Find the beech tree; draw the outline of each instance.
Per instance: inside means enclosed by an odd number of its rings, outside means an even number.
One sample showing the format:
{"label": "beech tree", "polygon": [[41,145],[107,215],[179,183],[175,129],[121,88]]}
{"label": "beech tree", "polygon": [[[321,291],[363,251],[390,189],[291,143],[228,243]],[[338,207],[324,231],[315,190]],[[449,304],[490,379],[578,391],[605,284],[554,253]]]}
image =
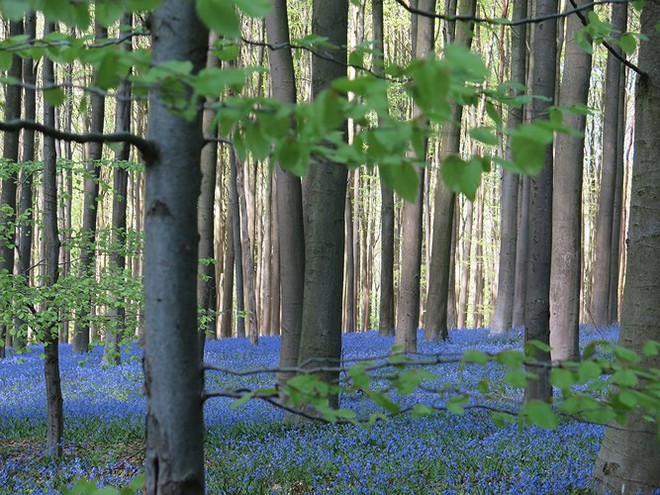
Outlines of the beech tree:
{"label": "beech tree", "polygon": [[[649,39],[639,47],[639,69],[643,72],[638,76],[635,105],[635,152],[632,172],[630,222],[628,237],[628,265],[625,281],[619,344],[642,355],[646,342],[658,339],[660,315],[660,286],[657,280],[660,269],[660,261],[657,255],[660,245],[660,172],[657,159],[657,144],[660,139],[660,107],[657,103],[660,98],[660,53],[657,49],[660,37],[657,27],[660,20],[660,1],[647,0],[640,16],[641,33]],[[653,493],[660,484],[660,446],[657,435],[657,424],[646,420],[639,414],[631,414],[623,426],[612,424],[607,427],[594,469],[594,477],[600,484],[600,493]],[[660,355],[643,357],[643,366],[650,370],[660,368]]]}

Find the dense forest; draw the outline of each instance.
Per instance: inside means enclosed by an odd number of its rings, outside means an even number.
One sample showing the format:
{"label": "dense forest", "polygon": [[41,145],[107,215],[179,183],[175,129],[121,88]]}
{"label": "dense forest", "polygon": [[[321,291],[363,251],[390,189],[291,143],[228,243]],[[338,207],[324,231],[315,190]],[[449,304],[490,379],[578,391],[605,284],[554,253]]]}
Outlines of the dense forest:
{"label": "dense forest", "polygon": [[[652,493],[660,487],[660,389],[659,178],[660,104],[660,5],[659,1],[518,0],[144,0],[32,1],[0,1],[0,65],[3,96],[0,225],[0,436],[7,446],[0,448],[0,493],[96,493],[97,487],[130,483],[121,493],[169,494],[240,493]],[[468,451],[481,440],[484,455],[465,459],[437,446],[454,442]],[[314,450],[334,452],[335,457],[313,458]]]}

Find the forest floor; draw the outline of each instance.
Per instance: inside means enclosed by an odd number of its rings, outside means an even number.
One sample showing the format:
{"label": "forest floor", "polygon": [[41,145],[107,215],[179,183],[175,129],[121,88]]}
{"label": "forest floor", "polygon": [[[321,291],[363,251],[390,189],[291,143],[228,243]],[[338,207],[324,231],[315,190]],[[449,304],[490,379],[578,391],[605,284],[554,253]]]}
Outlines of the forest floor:
{"label": "forest floor", "polygon": [[[592,494],[590,475],[604,427],[564,419],[556,430],[506,423],[497,427],[489,412],[473,408],[460,416],[444,413],[418,418],[407,415],[360,425],[297,424],[269,404],[253,401],[235,408],[229,399],[210,399],[205,405],[207,490],[211,494],[388,494]],[[61,367],[65,417],[65,455],[60,461],[42,457],[45,435],[45,391],[41,350],[38,346],[21,355],[9,357],[0,363],[0,495],[53,494],[81,479],[92,479],[101,486],[124,484],[141,471],[144,458],[144,424],[145,402],[142,392],[141,350],[135,345],[124,350],[120,366],[101,367],[102,348],[96,347],[87,356],[75,355],[69,346],[61,346]],[[204,360],[235,371],[276,367],[280,338],[266,337],[255,347],[242,338],[208,343]],[[519,403],[522,391],[500,384],[503,370],[492,365],[461,367],[455,362],[429,368],[444,386],[472,392],[484,378],[491,382],[490,398],[497,394],[499,408]],[[446,356],[458,355],[467,348],[489,352],[522,347],[520,332],[491,337],[487,330],[459,330],[451,332],[449,341],[437,343],[420,341],[420,352]],[[394,340],[372,332],[344,335],[344,360],[385,357]],[[246,378],[215,372],[207,374],[207,390],[239,387],[254,388],[272,385],[274,376],[266,372]],[[418,403],[441,405],[444,399],[432,391],[438,383],[404,397],[393,397],[403,406]],[[362,395],[342,396],[342,406],[353,409],[364,419],[380,409]],[[583,344],[593,338],[615,340],[616,329],[583,333]]]}

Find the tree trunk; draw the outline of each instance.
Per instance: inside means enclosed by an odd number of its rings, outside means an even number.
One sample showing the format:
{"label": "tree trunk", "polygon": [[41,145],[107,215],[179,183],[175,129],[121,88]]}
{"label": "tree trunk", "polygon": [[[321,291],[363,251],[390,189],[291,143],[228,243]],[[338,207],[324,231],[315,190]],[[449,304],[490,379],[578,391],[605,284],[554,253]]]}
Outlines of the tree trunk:
{"label": "tree trunk", "polygon": [[[500,193],[500,245],[497,296],[491,329],[493,333],[500,334],[513,327],[517,250],[517,217],[519,182],[519,176],[508,170],[503,169]],[[522,85],[526,83],[527,65],[526,25],[511,27],[511,81]],[[527,0],[514,0],[512,19],[523,19],[527,17]],[[507,127],[511,129],[521,124],[523,119],[523,108],[510,110],[507,121]],[[511,148],[507,142],[506,158],[511,160]],[[513,94],[520,94],[519,90]]]}
{"label": "tree trunk", "polygon": [[226,240],[226,244],[224,260],[224,267],[223,272],[224,274],[221,309],[222,313],[221,318],[221,338],[231,338],[233,334],[233,302],[234,296],[233,292],[234,284],[234,266],[235,262],[234,257],[233,220],[231,211],[227,215]]}
{"label": "tree trunk", "polygon": [[[202,358],[206,339],[215,339],[216,335],[217,318],[216,267],[214,263],[217,259],[214,251],[215,243],[215,204],[216,172],[218,156],[218,147],[216,142],[208,142],[201,151],[200,164],[202,176],[200,194],[198,201],[199,255],[199,260],[205,260],[198,265],[199,277],[197,281],[197,301],[204,319],[199,329],[200,351]],[[203,130],[206,136],[214,139],[217,135],[217,127],[213,122],[216,112],[210,108],[206,108],[203,113]],[[210,50],[207,55],[206,67],[214,68],[219,66],[219,60]],[[213,45],[218,36],[212,34],[209,38],[209,46]],[[207,105],[212,105],[216,100],[212,98],[207,98]]]}
{"label": "tree trunk", "polygon": [[[405,202],[403,208],[401,271],[397,312],[397,319],[395,335],[395,344],[403,347],[404,352],[417,352],[417,332],[419,324],[420,308],[420,289],[422,245],[424,173],[422,169],[418,169],[417,173],[419,181],[419,185],[416,199],[412,202]],[[413,57],[421,59],[434,50],[434,19],[426,17],[421,17],[416,20],[416,28],[412,33],[413,45]],[[435,12],[436,0],[420,0],[417,7],[422,11]],[[413,112],[417,118],[420,112],[414,108]],[[425,156],[419,158],[426,161],[426,149]]]}
{"label": "tree trunk", "polygon": [[[379,325],[379,334],[384,335],[394,335],[395,320],[394,315],[394,199],[393,192],[381,179],[380,183],[381,195],[381,249],[380,282]],[[372,0],[373,33],[375,54],[374,59],[374,72],[382,75],[384,71],[384,23],[383,0]]]}
{"label": "tree trunk", "polygon": [[249,218],[248,211],[247,197],[245,185],[246,180],[243,168],[240,164],[237,164],[236,171],[236,182],[239,199],[240,217],[240,240],[242,248],[242,256],[243,278],[245,282],[245,289],[247,292],[245,299],[245,310],[248,320],[248,336],[251,344],[258,344],[259,332],[258,316],[256,304],[255,285],[255,277],[251,241],[248,222]]}
{"label": "tree trunk", "polygon": [[473,205],[472,201],[467,200],[464,202],[465,208],[465,223],[461,231],[463,239],[463,251],[460,264],[461,268],[459,291],[458,317],[457,328],[465,328],[468,316],[468,306],[470,282],[471,250],[472,246],[473,226]]}
{"label": "tree trunk", "polygon": [[[55,138],[44,134],[43,141],[43,203],[42,208],[45,250],[44,254],[45,266],[44,286],[51,287],[57,283],[59,272],[59,244],[57,220],[56,149]],[[64,427],[63,403],[60,378],[57,327],[55,323],[51,321],[45,329],[44,340],[44,366],[47,404],[47,435],[46,450],[47,454],[57,457],[61,456],[63,452],[62,444]],[[55,81],[53,62],[45,57],[42,74],[44,86],[52,85]],[[44,125],[55,127],[55,108],[44,99],[43,103],[44,119]],[[44,29],[44,36],[55,31],[55,26],[48,22]]]}
{"label": "tree trunk", "polygon": [[234,149],[230,148],[229,154],[230,160],[229,208],[231,221],[232,235],[234,250],[234,263],[236,295],[236,336],[243,339],[246,335],[245,322],[244,270],[243,272],[243,259],[244,255],[241,240],[241,219],[239,195],[237,182],[238,166],[237,160]]}
{"label": "tree trunk", "polygon": [[270,282],[271,286],[270,291],[271,295],[270,314],[271,335],[281,335],[281,298],[280,275],[280,231],[278,219],[278,186],[275,173],[271,178],[271,239],[272,253]]}
{"label": "tree trunk", "polygon": [[[615,219],[614,215],[617,184],[620,174],[622,180],[623,168],[618,164],[619,150],[619,115],[626,112],[623,107],[622,76],[624,72],[620,61],[608,52],[604,94],[603,143],[603,152],[600,195],[596,228],[593,286],[590,313],[590,323],[599,328],[615,322],[610,317],[611,276],[616,264],[616,284],[618,290],[618,262],[614,258],[613,248],[616,240],[616,250],[618,256],[619,231],[614,229]],[[625,31],[627,23],[627,4],[612,4],[611,20],[615,36],[619,36]],[[620,54],[622,50],[615,48]]]}
{"label": "tree trunk", "polygon": [[[302,187],[299,178],[283,170],[278,163],[275,168],[277,218],[279,245],[279,282],[281,301],[281,345],[279,364],[280,368],[290,368],[298,365],[300,342],[302,330],[303,296],[305,265],[305,252],[303,218]],[[273,96],[282,102],[289,103],[296,103],[296,86],[292,54],[290,48],[271,51],[269,55]],[[289,44],[289,33],[286,0],[274,0],[272,12],[266,17],[266,27],[268,39],[271,44]],[[282,382],[292,376],[290,373],[280,373],[277,381]]]}
{"label": "tree trunk", "polygon": [[[579,323],[582,268],[581,263],[582,179],[584,153],[584,132],[586,125],[586,115],[569,113],[564,116],[564,124],[578,132],[580,136],[558,133],[555,139],[555,150],[552,211],[552,245],[550,287],[550,334],[551,356],[553,361],[579,360]],[[576,37],[583,27],[578,16],[569,16],[566,21],[566,42],[561,86],[559,90],[559,104],[569,106],[587,103],[591,70],[591,55],[578,45]],[[586,4],[584,0],[577,5]]]}
{"label": "tree trunk", "polygon": [[519,179],[518,212],[517,217],[516,258],[513,305],[512,326],[516,328],[524,325],[525,311],[525,291],[527,276],[527,265],[529,241],[529,212],[530,176],[524,176]]}
{"label": "tree trunk", "polygon": [[[305,191],[305,266],[303,310],[299,360],[299,366],[337,366],[341,359],[342,260],[344,237],[344,207],[346,194],[347,170],[345,166],[335,164],[319,156],[317,162],[310,166]],[[312,60],[312,88],[314,98],[335,79],[346,75],[346,59],[348,0],[338,0],[331,2],[324,0],[313,0],[312,30],[314,34],[327,37],[329,43],[339,48],[328,50],[334,60],[330,61],[314,55]],[[323,379],[329,382],[336,382],[339,377],[337,372],[323,373]],[[331,406],[338,406],[338,396],[331,398]]]}
{"label": "tree trunk", "polygon": [[[80,265],[81,277],[95,282],[97,215],[98,210],[99,186],[103,143],[89,143],[84,184],[84,199],[81,238],[82,244],[80,258]],[[90,334],[90,315],[93,303],[91,293],[82,302],[80,312],[76,319],[74,327],[73,346],[74,352],[85,353],[89,352]],[[103,133],[105,113],[105,98],[102,94],[94,92],[91,96],[91,125],[90,132]],[[107,29],[95,22],[95,40],[100,41],[106,39],[108,34]]]}
{"label": "tree trunk", "polygon": [[[429,279],[427,301],[426,336],[427,340],[447,339],[448,335],[448,311],[450,284],[454,283],[450,275],[451,267],[453,260],[452,239],[452,231],[454,219],[455,196],[440,179],[436,187],[434,213],[431,264],[429,268]],[[441,132],[441,160],[449,154],[460,152],[462,107],[454,104],[452,110],[452,120],[444,125]],[[448,40],[467,47],[471,48],[473,23],[460,23],[454,28],[450,24],[447,28]],[[476,7],[476,0],[460,0],[457,5],[458,15],[474,16]],[[450,33],[455,29],[455,35]]]}
{"label": "tree trunk", "polygon": [[347,332],[354,332],[356,328],[355,299],[355,250],[355,242],[353,237],[355,232],[353,218],[352,197],[353,195],[350,186],[347,189],[345,205],[345,230],[344,253],[344,293],[343,312],[344,318],[343,325],[343,330]]}
{"label": "tree trunk", "polygon": [[[34,220],[33,210],[33,173],[23,167],[20,178],[20,202],[18,212],[19,219],[25,217],[24,221],[18,225],[18,274],[23,278],[23,282],[27,287],[30,282],[30,269],[32,261],[33,224]],[[27,57],[22,63],[22,76],[25,84],[24,95],[24,119],[30,121],[36,121],[36,92],[33,88],[36,83],[36,71],[34,61]],[[22,163],[27,164],[35,160],[35,131],[25,129],[23,133],[23,140]],[[27,343],[27,329],[24,321],[17,318],[16,323],[16,332],[14,343],[16,347],[24,347]],[[25,32],[32,39],[36,38],[36,14],[32,12],[27,14],[25,21]]]}
{"label": "tree trunk", "polygon": [[[128,175],[126,164],[130,158],[130,148],[125,142],[115,154],[115,161],[113,186],[112,227],[112,244],[109,263],[113,271],[120,277],[125,278],[126,260],[125,252],[126,244],[126,218]],[[107,332],[102,363],[120,364],[120,343],[124,335],[125,328],[126,302],[118,293],[114,307],[109,307],[108,316],[112,326]],[[129,81],[125,80],[122,84],[118,93],[116,112],[116,132],[129,132],[131,119],[131,89]],[[121,26],[132,30],[132,14],[125,14],[122,19]],[[131,50],[131,41],[126,44],[126,50]]]}
{"label": "tree trunk", "polygon": [[[549,345],[549,302],[552,229],[553,148],[551,144],[546,147],[544,167],[538,176],[530,178],[529,228],[529,248],[527,260],[527,277],[525,293],[525,342],[536,340]],[[532,94],[546,98],[551,101],[555,98],[557,22],[554,18],[536,24],[534,32],[533,58],[534,58],[531,88]],[[526,392],[526,399],[549,400],[553,392],[549,382],[549,369],[545,367],[529,367],[529,371],[537,374],[538,380],[529,380]],[[558,6],[557,0],[537,0],[535,18],[556,14]],[[537,119],[549,105],[548,101],[536,99],[532,103],[532,113]],[[546,362],[550,360],[549,352],[537,350],[534,356],[538,361]]]}
{"label": "tree trunk", "polygon": [[[635,152],[632,177],[628,258],[621,321],[620,345],[641,354],[643,346],[648,340],[657,339],[660,332],[660,286],[657,279],[660,272],[660,260],[657,255],[660,248],[660,172],[657,160],[657,144],[660,139],[660,107],[657,103],[660,99],[660,52],[657,48],[660,41],[660,32],[655,28],[660,21],[660,1],[652,0],[646,2],[641,14],[640,23],[642,34],[648,37],[648,41],[642,41],[639,53],[639,68],[647,73],[638,77],[635,106]],[[638,415],[632,415],[624,427],[618,424],[607,427],[594,469],[594,475],[599,485],[600,492],[653,494],[660,484],[660,445],[657,440],[657,424],[644,420]],[[641,364],[648,369],[657,369],[660,365],[660,356],[645,357]]]}
{"label": "tree trunk", "polygon": [[[200,152],[203,145],[202,120],[200,111],[192,121],[170,112],[160,92],[155,90],[150,96],[149,134],[158,151],[158,158],[146,166],[145,229],[145,341],[144,360],[145,392],[147,399],[147,438],[145,495],[195,495],[204,493],[203,423],[203,374],[199,358],[196,291],[198,258],[197,201],[200,190],[201,174],[199,168]],[[152,20],[152,42],[153,64],[157,65],[172,60],[190,60],[195,74],[204,67],[208,44],[208,32],[197,16],[194,2],[179,0],[164,0],[154,12]]]}
{"label": "tree trunk", "polygon": [[[0,199],[0,204],[3,208],[0,212],[0,232],[7,233],[5,242],[0,242],[0,275],[4,272],[10,276],[14,273],[14,248],[16,229],[15,225],[17,204],[16,198],[18,173],[16,168],[9,172],[7,178],[3,178]],[[5,92],[5,121],[20,119],[21,113],[21,84],[7,84]],[[17,167],[18,161],[20,131],[3,132],[3,159],[7,161],[8,167]],[[9,69],[6,76],[20,82],[22,75],[22,62],[20,56],[14,55]],[[6,341],[10,340],[9,328],[0,324],[0,358],[4,358]],[[24,33],[23,20],[19,21],[11,21],[9,35],[16,36]]]}

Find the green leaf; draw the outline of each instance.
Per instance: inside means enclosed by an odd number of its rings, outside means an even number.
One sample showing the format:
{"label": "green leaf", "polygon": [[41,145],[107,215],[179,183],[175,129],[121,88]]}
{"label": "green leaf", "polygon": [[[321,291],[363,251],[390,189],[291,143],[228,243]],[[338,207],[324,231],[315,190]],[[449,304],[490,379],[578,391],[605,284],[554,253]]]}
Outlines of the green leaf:
{"label": "green leaf", "polygon": [[[126,0],[126,10],[130,12],[148,11],[153,10],[161,4],[162,0]],[[111,1],[117,1],[115,0],[108,0]]]}
{"label": "green leaf", "polygon": [[4,71],[8,70],[11,66],[13,57],[12,53],[3,49],[0,49],[0,71]]}
{"label": "green leaf", "polygon": [[233,0],[196,0],[196,7],[199,18],[210,29],[222,36],[233,37],[240,37],[240,18],[236,12]]}
{"label": "green leaf", "polygon": [[521,368],[524,362],[524,358],[523,354],[517,351],[509,350],[505,350],[500,352],[495,356],[495,360],[499,363],[504,365],[512,369],[516,369]]}
{"label": "green leaf", "polygon": [[458,415],[462,415],[465,411],[465,406],[469,403],[469,398],[466,396],[460,395],[462,396],[455,396],[451,397],[447,403],[447,407],[448,411],[454,414]]}
{"label": "green leaf", "polygon": [[477,387],[480,392],[484,394],[488,393],[490,389],[490,385],[488,380],[484,379],[483,379],[478,382]]}
{"label": "green leaf", "polygon": [[552,132],[547,130],[536,124],[527,124],[510,131],[510,143],[513,159],[520,172],[534,175],[538,175],[542,170],[545,163],[546,149],[547,145],[552,142]]}
{"label": "green leaf", "polygon": [[563,391],[568,390],[574,384],[575,380],[572,372],[564,369],[557,368],[553,368],[550,373],[550,381],[552,385],[558,388]]}
{"label": "green leaf", "polygon": [[645,356],[650,357],[654,357],[660,355],[660,342],[652,340],[646,342],[642,348],[642,352]]}
{"label": "green leaf", "polygon": [[365,364],[361,364],[353,366],[349,370],[349,375],[353,381],[353,384],[357,387],[361,389],[368,389],[370,382],[370,378],[367,374],[365,370],[366,366]]}
{"label": "green leaf", "polygon": [[124,11],[123,2],[119,2],[115,0],[103,0],[101,1],[97,0],[95,4],[95,20],[105,27],[109,27],[118,20],[119,20]]}
{"label": "green leaf", "polygon": [[466,350],[463,354],[462,360],[465,362],[478,364],[483,365],[487,364],[490,360],[488,354],[484,352],[475,350]]}
{"label": "green leaf", "polygon": [[638,381],[637,375],[631,370],[619,370],[614,373],[611,377],[611,382],[612,382],[618,385],[630,387],[637,385]]}
{"label": "green leaf", "polygon": [[236,6],[241,10],[247,15],[251,17],[265,17],[269,14],[272,9],[272,4],[271,0],[233,0]]}
{"label": "green leaf", "polygon": [[592,379],[600,377],[602,373],[602,369],[600,365],[593,361],[585,361],[580,364],[578,370],[579,383],[584,383]]}
{"label": "green leaf", "polygon": [[372,401],[387,411],[392,414],[396,414],[400,412],[400,406],[393,402],[390,398],[383,394],[375,392],[369,394]]}
{"label": "green leaf", "polygon": [[550,405],[542,401],[533,400],[525,403],[525,412],[526,410],[528,420],[532,423],[546,429],[554,429],[559,426],[559,422],[557,416],[552,409]]}
{"label": "green leaf", "polygon": [[23,18],[30,7],[30,3],[24,0],[2,0],[0,3],[0,10],[3,16],[7,16],[10,20],[17,21]]}
{"label": "green leaf", "polygon": [[416,199],[419,192],[419,179],[418,172],[414,166],[407,162],[402,162],[398,165],[379,165],[379,169],[380,175],[388,187],[392,189],[406,201],[412,202]]}
{"label": "green leaf", "polygon": [[616,396],[622,404],[631,409],[635,408],[638,403],[638,399],[636,394],[630,391],[623,391]]}
{"label": "green leaf", "polygon": [[44,91],[44,97],[47,103],[55,107],[61,105],[65,100],[65,95],[64,91],[60,88],[52,88]]}
{"label": "green leaf", "polygon": [[495,132],[495,128],[491,127],[480,127],[476,128],[470,129],[469,134],[473,139],[481,142],[488,145],[496,145],[499,143],[499,139]]}
{"label": "green leaf", "polygon": [[513,387],[518,388],[526,388],[528,376],[526,372],[518,370],[511,370],[506,373],[503,382]]}
{"label": "green leaf", "polygon": [[480,184],[482,171],[482,162],[477,158],[473,158],[466,162],[457,155],[451,154],[443,159],[440,171],[443,179],[448,188],[452,191],[462,193],[471,200],[475,200],[476,192]]}
{"label": "green leaf", "polygon": [[412,408],[411,414],[413,418],[418,418],[427,416],[431,415],[435,413],[434,409],[431,408],[423,404],[417,404]]}
{"label": "green leaf", "polygon": [[617,346],[613,348],[613,352],[617,359],[622,362],[627,363],[633,364],[638,362],[642,359],[637,353],[632,350]]}
{"label": "green leaf", "polygon": [[494,104],[489,101],[486,101],[485,108],[488,115],[493,121],[496,125],[499,130],[502,127],[503,123],[500,113]]}

